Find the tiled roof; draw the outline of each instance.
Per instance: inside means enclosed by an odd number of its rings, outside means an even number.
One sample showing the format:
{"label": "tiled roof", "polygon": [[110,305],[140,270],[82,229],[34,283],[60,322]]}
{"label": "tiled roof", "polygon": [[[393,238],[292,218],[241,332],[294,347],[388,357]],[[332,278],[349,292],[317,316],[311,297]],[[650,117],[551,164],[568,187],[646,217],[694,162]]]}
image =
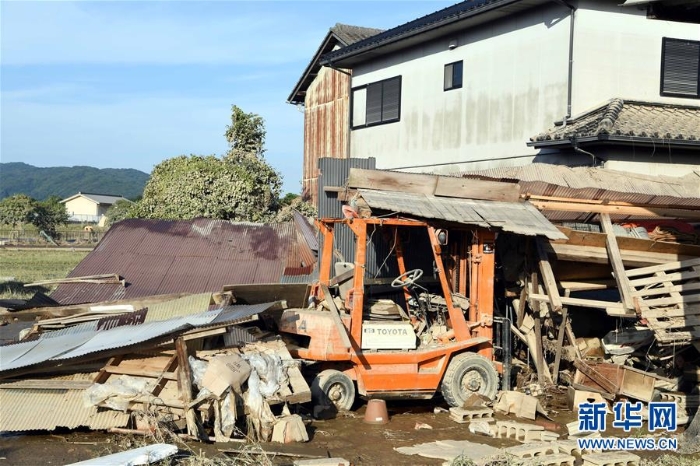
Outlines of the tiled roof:
{"label": "tiled roof", "polygon": [[[467,0],[424,16],[360,41],[324,56],[321,63],[334,63],[342,68],[364,59],[356,58],[366,53],[368,59],[375,57],[379,48],[402,41],[401,47],[409,47],[413,44],[422,42],[462,30],[481,21],[487,21],[500,17],[512,14],[517,14],[523,10],[546,2],[546,0]],[[409,39],[415,39],[412,43]]]}
{"label": "tiled roof", "polygon": [[306,91],[317,75],[321,68],[320,59],[321,56],[334,50],[335,46],[345,47],[354,43],[375,35],[383,31],[380,29],[368,28],[337,23],[329,31],[316,52],[287,99],[289,103],[304,103],[304,99]]}
{"label": "tiled roof", "polygon": [[610,140],[644,142],[644,141],[696,145],[700,145],[700,106],[686,106],[627,100],[615,98],[600,106],[573,118],[565,124],[559,124],[532,138],[528,145],[537,147],[546,145],[569,144],[574,137],[578,142],[589,142],[599,140]]}
{"label": "tiled roof", "polygon": [[355,43],[359,41],[383,32],[383,29],[369,28],[342,24],[337,22],[336,25],[330,28],[330,31],[342,42],[341,46],[347,46]]}

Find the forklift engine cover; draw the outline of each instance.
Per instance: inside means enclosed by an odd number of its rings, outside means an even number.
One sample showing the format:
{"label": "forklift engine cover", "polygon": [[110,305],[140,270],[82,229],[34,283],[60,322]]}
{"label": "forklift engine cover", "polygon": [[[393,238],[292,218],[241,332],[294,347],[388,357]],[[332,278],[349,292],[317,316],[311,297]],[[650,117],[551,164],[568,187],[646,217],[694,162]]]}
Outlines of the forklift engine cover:
{"label": "forklift engine cover", "polygon": [[416,349],[417,345],[417,338],[412,325],[408,322],[363,322],[362,327],[362,349],[372,350],[389,349]]}

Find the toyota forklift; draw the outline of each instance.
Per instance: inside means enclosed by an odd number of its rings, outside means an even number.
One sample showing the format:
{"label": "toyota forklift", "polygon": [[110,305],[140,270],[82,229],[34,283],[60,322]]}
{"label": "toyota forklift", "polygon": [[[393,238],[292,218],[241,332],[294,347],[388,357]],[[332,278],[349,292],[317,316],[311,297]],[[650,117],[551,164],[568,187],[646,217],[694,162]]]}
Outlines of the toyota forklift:
{"label": "toyota forklift", "polygon": [[[418,219],[370,217],[366,218],[320,219],[316,222],[323,239],[319,263],[319,280],[309,288],[308,308],[285,309],[277,318],[277,329],[284,338],[293,357],[304,361],[306,368],[313,370],[312,396],[317,400],[331,401],[338,411],[349,410],[358,394],[366,398],[397,399],[430,399],[439,390],[449,406],[461,407],[474,392],[492,399],[497,393],[502,364],[494,360],[493,326],[495,233],[486,229],[459,224],[442,223]],[[366,272],[377,237],[382,237],[389,248],[389,253],[373,260],[393,261],[397,276],[377,279]],[[334,247],[334,231],[346,224],[355,238],[355,255],[353,263],[340,261]],[[431,265],[411,268],[417,262]]]}

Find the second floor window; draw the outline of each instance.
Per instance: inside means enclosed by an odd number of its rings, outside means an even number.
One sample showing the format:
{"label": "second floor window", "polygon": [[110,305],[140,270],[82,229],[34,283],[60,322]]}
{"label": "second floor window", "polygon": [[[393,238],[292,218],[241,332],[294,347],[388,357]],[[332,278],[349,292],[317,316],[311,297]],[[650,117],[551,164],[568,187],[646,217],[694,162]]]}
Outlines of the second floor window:
{"label": "second floor window", "polygon": [[357,128],[392,122],[399,121],[400,117],[401,83],[401,76],[388,79],[352,89],[352,127]]}
{"label": "second floor window", "polygon": [[463,61],[456,62],[445,65],[444,72],[444,91],[455,89],[462,88],[463,66]]}
{"label": "second floor window", "polygon": [[700,98],[700,41],[696,41],[667,38],[663,38],[662,49],[661,76],[661,95],[691,98]]}

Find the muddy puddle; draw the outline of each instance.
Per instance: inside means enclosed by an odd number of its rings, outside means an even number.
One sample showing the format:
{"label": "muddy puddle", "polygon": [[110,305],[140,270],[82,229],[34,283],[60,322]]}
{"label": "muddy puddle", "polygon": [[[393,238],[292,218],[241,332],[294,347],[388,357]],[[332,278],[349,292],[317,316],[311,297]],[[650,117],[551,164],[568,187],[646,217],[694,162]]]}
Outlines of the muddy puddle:
{"label": "muddy puddle", "polygon": [[[358,465],[443,465],[443,460],[404,455],[397,452],[393,448],[440,440],[467,440],[497,447],[507,447],[521,444],[511,439],[496,439],[470,433],[466,424],[459,424],[451,420],[447,412],[433,412],[436,406],[447,408],[445,404],[434,401],[392,402],[387,403],[390,420],[386,425],[371,425],[363,421],[367,403],[358,402],[353,411],[339,415],[333,419],[313,421],[308,427],[309,443],[284,445],[272,443],[262,445],[267,451],[284,453],[273,460],[275,464],[292,464],[295,459],[318,457],[342,457]],[[50,433],[0,434],[0,465],[61,465],[84,460],[127,449],[131,441],[133,447],[141,446],[143,438],[103,433],[58,431]],[[240,448],[240,443],[222,443],[204,444],[189,441],[182,449],[184,455],[188,447],[194,454],[214,458],[227,457],[222,451]],[[548,429],[564,435],[565,431],[564,423],[577,419],[569,410],[552,413],[553,422],[539,417],[537,422]],[[656,459],[660,454],[634,452],[643,458]],[[497,420],[517,420],[514,416],[496,415]],[[610,430],[605,436],[630,436]],[[417,424],[424,424],[431,427],[416,430]],[[700,456],[695,463],[700,464]]]}

